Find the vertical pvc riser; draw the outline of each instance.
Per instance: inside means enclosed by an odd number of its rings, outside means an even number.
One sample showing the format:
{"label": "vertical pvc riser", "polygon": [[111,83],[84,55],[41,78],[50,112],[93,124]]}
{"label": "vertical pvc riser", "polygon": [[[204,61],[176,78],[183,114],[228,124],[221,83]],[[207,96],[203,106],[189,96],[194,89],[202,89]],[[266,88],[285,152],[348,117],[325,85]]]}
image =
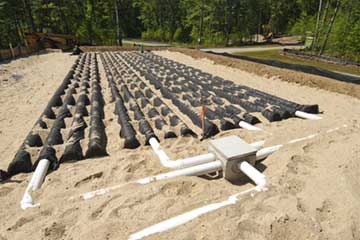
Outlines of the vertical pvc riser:
{"label": "vertical pvc riser", "polygon": [[50,164],[50,161],[46,159],[41,159],[38,164],[34,173],[31,180],[32,185],[31,187],[33,191],[40,189],[46,175]]}
{"label": "vertical pvc riser", "polygon": [[41,186],[47,173],[50,163],[50,161],[46,159],[41,159],[37,166],[37,167],[26,189],[22,199],[20,203],[21,208],[25,210],[25,209],[38,206],[38,204],[34,206],[33,200],[29,192],[30,190],[34,191],[39,190]]}

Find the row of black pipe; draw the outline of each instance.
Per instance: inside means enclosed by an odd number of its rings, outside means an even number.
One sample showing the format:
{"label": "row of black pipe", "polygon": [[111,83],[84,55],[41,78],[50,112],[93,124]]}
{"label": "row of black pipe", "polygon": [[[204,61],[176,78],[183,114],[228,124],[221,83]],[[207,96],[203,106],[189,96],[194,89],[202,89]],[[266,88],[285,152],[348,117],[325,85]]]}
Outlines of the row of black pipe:
{"label": "row of black pipe", "polygon": [[140,108],[143,109],[148,106],[147,114],[148,118],[155,119],[155,127],[159,130],[165,131],[164,137],[169,138],[176,137],[176,133],[167,126],[174,127],[180,125],[180,134],[183,136],[190,135],[194,134],[191,129],[186,126],[180,119],[155,93],[129,68],[125,64],[121,63],[121,59],[117,56],[113,54],[112,56],[117,69],[121,68],[126,69],[121,72],[127,76],[126,84],[128,84],[135,98],[140,104]]}
{"label": "row of black pipe", "polygon": [[107,138],[105,130],[105,126],[103,122],[104,116],[104,104],[105,104],[101,90],[99,74],[98,65],[97,59],[95,54],[94,58],[95,64],[94,73],[94,77],[90,78],[91,92],[91,99],[90,120],[89,141],[87,150],[86,155],[87,158],[94,157],[103,156],[107,155],[106,148],[107,142]]}
{"label": "row of black pipe", "polygon": [[149,140],[152,138],[157,138],[151,126],[140,109],[131,93],[128,89],[122,78],[117,70],[117,69],[113,64],[113,60],[111,55],[109,55],[109,61],[107,62],[113,70],[115,77],[118,81],[117,83],[120,87],[120,92],[123,98],[124,102],[128,105],[128,109],[132,111],[134,115],[134,119],[136,120],[138,124],[138,128],[141,134],[144,136],[146,140],[145,141],[147,145]]}
{"label": "row of black pipe", "polygon": [[[43,147],[44,149],[44,144],[39,134],[31,130],[27,136],[12,160],[8,166],[7,173],[2,175],[3,180],[19,173],[26,173],[30,172],[34,170],[39,159],[39,157],[33,164],[32,160],[32,156],[28,150],[29,147]],[[65,91],[68,87],[78,66],[80,61],[84,61],[86,59],[82,58],[83,59],[78,58],[73,65],[71,69],[48,103],[43,112],[38,119],[35,124],[33,128],[38,127],[42,129],[48,129],[48,125],[43,119],[56,119],[56,115],[52,109],[63,105],[62,96],[65,95]],[[56,161],[52,161],[52,165],[51,168],[56,168]],[[49,133],[55,134],[57,133],[51,129]],[[42,149],[40,153],[44,154],[45,151]],[[55,159],[51,158],[50,161]],[[50,147],[48,151],[51,151]],[[58,124],[60,121],[58,119]]]}
{"label": "row of black pipe", "polygon": [[[191,119],[193,123],[199,127],[202,127],[202,123],[198,113],[192,110],[190,106],[195,107],[199,107],[202,101],[196,100],[201,98],[204,94],[203,92],[197,93],[199,89],[191,88],[192,87],[186,89],[185,84],[179,85],[178,91],[170,91],[177,87],[167,88],[164,86],[172,86],[167,84],[163,84],[158,76],[153,73],[153,70],[145,71],[146,67],[153,69],[153,66],[160,74],[165,70],[151,64],[151,62],[141,63],[138,59],[134,59],[131,55],[122,54],[123,58],[132,65],[132,67],[147,79],[157,90],[158,88],[164,97],[172,100],[173,104],[177,106],[181,111]],[[208,95],[213,103],[217,106],[213,109],[206,107],[205,114],[207,118],[205,121],[205,137],[211,136],[217,133],[219,131],[214,127],[215,125],[210,120],[219,120],[221,130],[228,130],[237,127],[240,121],[246,120],[252,123],[257,123],[258,119],[253,116],[245,113],[246,119],[243,118],[244,114],[240,115],[241,111],[239,108],[237,111],[228,111],[236,108],[230,105],[224,105],[224,102],[219,98],[213,95]],[[186,90],[190,94],[183,94]],[[184,102],[189,101],[189,106]],[[197,99],[193,96],[197,94]],[[182,93],[182,101],[181,98],[180,93]],[[198,101],[195,105],[194,101]],[[210,103],[204,103],[208,105]]]}
{"label": "row of black pipe", "polygon": [[111,92],[112,96],[111,102],[115,102],[115,109],[114,113],[118,116],[118,122],[121,127],[119,134],[120,137],[124,139],[124,148],[128,148],[132,149],[136,148],[141,145],[136,136],[136,132],[131,122],[131,120],[128,114],[127,108],[125,107],[123,99],[119,92],[115,82],[106,59],[108,57],[101,53],[100,57],[104,67],[105,72]]}
{"label": "row of black pipe", "polygon": [[[229,102],[240,106],[248,112],[261,112],[270,121],[280,120],[282,115],[286,116],[286,114],[278,114],[283,112],[281,112],[278,107],[269,105],[265,102],[260,101],[254,102],[249,101],[250,96],[245,94],[239,95],[240,94],[235,95],[231,93],[224,91],[224,87],[233,84],[229,81],[225,81],[218,77],[213,77],[207,73],[203,73],[200,71],[190,67],[176,63],[177,67],[173,67],[170,71],[172,79],[182,77],[181,84],[185,84],[190,85],[190,90],[194,92],[198,91],[203,97],[209,97],[211,92],[217,96],[219,96],[229,101]],[[138,56],[145,57],[147,66],[149,62],[156,63],[161,66],[162,64],[171,66],[175,64],[172,61],[169,65],[170,60],[169,60],[150,54],[140,55]],[[244,113],[244,120],[252,124],[260,122],[257,118],[247,113]],[[221,103],[213,101],[217,105],[222,105]],[[217,116],[221,118],[225,116]],[[215,107],[219,109],[219,106]],[[166,80],[170,78],[165,78]]]}
{"label": "row of black pipe", "polygon": [[183,101],[179,99],[178,95],[170,91],[159,81],[157,76],[153,73],[145,72],[143,66],[139,64],[134,62],[130,57],[130,56],[126,54],[122,54],[121,56],[124,60],[130,64],[132,68],[133,68],[146,78],[155,88],[155,89],[159,90],[164,98],[170,99],[175,106],[193,122],[193,124],[200,128],[204,128],[203,137],[207,138],[216,134],[220,131],[219,130],[216,125],[207,119],[204,120],[204,127],[203,125],[202,120],[199,115],[199,113],[195,112],[191,106]]}
{"label": "row of black pipe", "polygon": [[[276,121],[295,116],[295,111],[303,111],[309,113],[318,113],[319,111],[318,105],[301,105],[255,89],[241,85],[237,85],[232,82],[203,72],[199,70],[153,54],[149,53],[140,55],[142,56],[163,65],[170,66],[171,72],[179,74],[191,82],[196,82],[209,91],[214,91],[217,95],[221,92],[228,92],[222,96],[231,102],[239,105],[246,110],[250,112],[261,112],[270,121]],[[253,102],[249,101],[251,97],[257,99]]]}
{"label": "row of black pipe", "polygon": [[[133,76],[131,70],[116,60],[112,54],[105,54],[101,56],[112,94],[112,100],[116,101],[115,108],[115,112],[118,116],[118,121],[121,126],[120,137],[125,139],[124,148],[137,148],[140,144],[136,137],[136,132],[132,124],[136,122],[138,130],[145,138],[146,145],[151,138],[158,138],[155,133],[151,125],[147,119],[153,119],[154,127],[158,130],[164,131],[164,138],[176,137],[175,131],[174,133],[168,126],[167,120],[163,119],[156,107],[164,105],[161,99],[155,97],[151,90],[147,88],[143,82],[135,76]],[[175,126],[181,121],[174,115],[170,124]],[[182,133],[188,133],[192,131],[184,126],[180,129]],[[131,120],[128,114],[128,110],[133,111],[134,120]],[[164,113],[168,114],[172,111],[167,111],[162,107]],[[144,115],[145,109],[147,109],[147,116]],[[147,98],[152,98],[152,104]],[[119,92],[120,88],[121,95]]]}
{"label": "row of black pipe", "polygon": [[[95,54],[83,54],[76,60],[71,69],[48,103],[45,109],[17,152],[14,158],[9,165],[7,171],[1,171],[0,180],[4,180],[18,173],[25,173],[33,171],[41,159],[46,159],[50,161],[50,166],[49,170],[55,170],[61,162],[69,160],[79,160],[84,157],[81,149],[80,140],[84,138],[85,128],[88,126],[83,118],[89,115],[86,106],[91,103],[90,126],[90,139],[86,155],[88,157],[97,156],[106,154],[106,137],[102,120],[104,115],[103,110],[103,103],[101,89],[98,82],[99,76]],[[66,128],[65,119],[73,117],[71,128],[66,139],[63,139],[62,130]],[[65,149],[58,160],[55,145],[65,144]],[[43,142],[39,134],[39,130],[49,132]],[[40,148],[39,153],[35,159],[31,150],[34,147]],[[87,96],[89,90],[91,83],[92,97],[91,102]],[[76,108],[73,115],[69,108],[74,106]],[[79,92],[76,102],[73,94]],[[53,109],[57,109],[56,113]]]}

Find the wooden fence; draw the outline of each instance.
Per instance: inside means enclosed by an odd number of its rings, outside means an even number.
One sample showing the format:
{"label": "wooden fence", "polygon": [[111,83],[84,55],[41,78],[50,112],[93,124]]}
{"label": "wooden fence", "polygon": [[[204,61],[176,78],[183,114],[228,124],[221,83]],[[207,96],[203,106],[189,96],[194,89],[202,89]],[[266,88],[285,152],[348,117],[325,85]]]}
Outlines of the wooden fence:
{"label": "wooden fence", "polygon": [[31,46],[27,47],[23,46],[18,46],[16,47],[15,47],[7,49],[0,49],[0,61],[6,60],[14,58],[21,56],[24,56],[32,53],[37,52],[42,49],[39,47],[35,47]]}

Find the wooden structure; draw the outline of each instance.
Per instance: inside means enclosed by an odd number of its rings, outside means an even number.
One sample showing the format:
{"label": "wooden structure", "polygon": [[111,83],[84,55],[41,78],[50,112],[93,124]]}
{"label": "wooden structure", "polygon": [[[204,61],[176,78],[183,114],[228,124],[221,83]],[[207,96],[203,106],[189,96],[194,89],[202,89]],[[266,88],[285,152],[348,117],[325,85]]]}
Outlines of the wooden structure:
{"label": "wooden structure", "polygon": [[57,34],[51,33],[47,33],[33,32],[31,33],[26,33],[25,32],[24,37],[28,45],[28,46],[32,47],[39,46],[42,48],[56,48],[64,50],[72,49],[78,40],[74,35]]}

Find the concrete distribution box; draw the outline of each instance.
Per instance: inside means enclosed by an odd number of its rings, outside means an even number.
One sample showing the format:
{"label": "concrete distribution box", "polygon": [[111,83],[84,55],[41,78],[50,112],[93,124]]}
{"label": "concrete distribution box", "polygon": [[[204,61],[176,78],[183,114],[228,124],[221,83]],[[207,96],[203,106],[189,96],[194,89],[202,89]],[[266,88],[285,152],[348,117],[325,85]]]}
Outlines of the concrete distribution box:
{"label": "concrete distribution box", "polygon": [[242,179],[244,175],[238,167],[238,164],[243,161],[247,161],[250,164],[254,166],[256,159],[256,155],[257,149],[247,143],[237,136],[232,136],[224,137],[219,139],[211,140],[209,144],[209,152],[215,154],[218,160],[222,161],[223,172],[224,178],[231,182]]}

